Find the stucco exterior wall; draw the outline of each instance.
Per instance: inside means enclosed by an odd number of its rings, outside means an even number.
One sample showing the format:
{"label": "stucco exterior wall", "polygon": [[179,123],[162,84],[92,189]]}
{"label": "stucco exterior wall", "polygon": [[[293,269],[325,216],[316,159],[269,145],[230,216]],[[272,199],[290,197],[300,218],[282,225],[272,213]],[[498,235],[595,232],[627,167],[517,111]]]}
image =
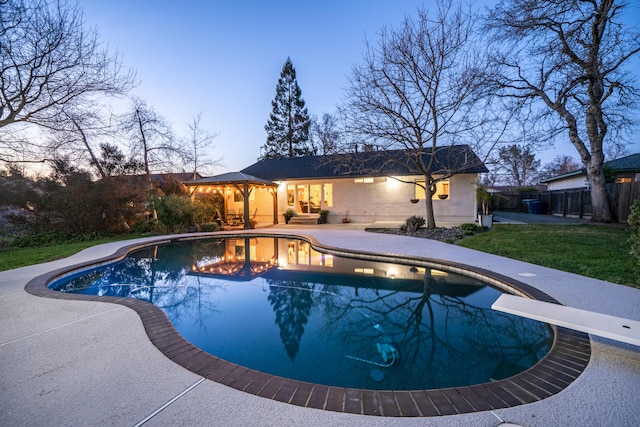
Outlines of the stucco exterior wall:
{"label": "stucco exterior wall", "polygon": [[[273,210],[274,212],[274,198],[272,193],[266,188],[257,188],[252,191],[256,192],[252,194],[249,200],[250,212],[250,219],[255,220],[257,224],[273,224],[274,220]],[[279,218],[283,218],[281,214]]]}
{"label": "stucco exterior wall", "polygon": [[[402,179],[411,183],[402,183],[392,178],[378,177],[374,178],[372,182],[358,182],[353,178],[327,179],[321,180],[287,181],[281,184],[278,189],[278,219],[282,222],[282,213],[288,208],[287,201],[287,184],[333,184],[333,206],[321,208],[329,210],[329,223],[339,223],[347,214],[351,221],[359,223],[390,222],[404,222],[407,217],[414,215],[425,217],[425,200],[421,199],[415,204],[409,201],[415,198],[415,187],[412,181],[424,179],[420,176],[402,177]],[[476,189],[477,174],[460,174],[449,179],[449,196],[446,200],[434,199],[433,203],[436,225],[441,226],[457,225],[468,222],[474,222],[476,217]]]}
{"label": "stucco exterior wall", "polygon": [[563,179],[555,181],[548,182],[548,191],[562,190],[567,189],[577,189],[586,187],[585,181],[586,179],[586,175],[577,175],[579,176],[570,177]]}

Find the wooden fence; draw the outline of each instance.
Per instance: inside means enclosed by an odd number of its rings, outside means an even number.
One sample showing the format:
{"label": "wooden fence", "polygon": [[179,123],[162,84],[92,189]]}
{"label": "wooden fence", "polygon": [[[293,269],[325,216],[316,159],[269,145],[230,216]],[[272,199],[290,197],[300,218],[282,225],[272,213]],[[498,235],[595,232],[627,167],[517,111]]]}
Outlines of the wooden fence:
{"label": "wooden fence", "polygon": [[[494,193],[492,197],[491,210],[513,211],[541,214],[549,214],[582,218],[591,218],[592,212],[590,189],[567,189],[562,190],[539,192],[522,192]],[[631,206],[635,200],[640,200],[640,182],[630,182],[632,183],[607,184],[610,204],[615,220],[622,223],[626,222]]]}

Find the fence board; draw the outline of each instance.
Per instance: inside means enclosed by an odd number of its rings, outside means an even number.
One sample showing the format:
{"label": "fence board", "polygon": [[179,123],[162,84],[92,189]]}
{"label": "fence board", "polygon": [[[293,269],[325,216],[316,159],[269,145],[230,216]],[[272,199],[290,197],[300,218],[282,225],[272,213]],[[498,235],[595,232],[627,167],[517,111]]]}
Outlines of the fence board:
{"label": "fence board", "polygon": [[[588,218],[592,216],[592,207],[589,189],[568,189],[554,191],[538,192],[529,192],[521,193],[515,192],[492,194],[491,209],[496,210],[526,212],[526,204],[522,200],[535,199],[543,202],[542,213],[583,218]],[[625,224],[631,207],[635,200],[640,200],[640,182],[632,182],[628,183],[607,184],[610,204],[615,220]]]}

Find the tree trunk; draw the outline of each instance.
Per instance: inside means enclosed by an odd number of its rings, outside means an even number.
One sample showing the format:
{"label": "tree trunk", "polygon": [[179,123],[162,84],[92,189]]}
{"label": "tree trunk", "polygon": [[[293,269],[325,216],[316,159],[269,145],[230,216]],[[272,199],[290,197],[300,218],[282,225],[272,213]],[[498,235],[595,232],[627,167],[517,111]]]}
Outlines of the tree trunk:
{"label": "tree trunk", "polygon": [[558,110],[568,125],[569,133],[569,138],[571,142],[577,150],[586,169],[590,187],[590,191],[592,206],[592,216],[591,221],[608,223],[613,221],[605,184],[604,170],[603,166],[604,160],[603,145],[603,141],[606,130],[606,125],[594,118],[593,108],[590,108],[587,114],[586,125],[591,151],[588,150],[586,145],[580,137],[578,130],[577,122],[574,116],[564,109]]}
{"label": "tree trunk", "polygon": [[433,178],[429,174],[425,174],[425,199],[426,229],[435,229],[436,227],[435,218],[433,208],[433,202],[432,198],[434,193],[435,187],[434,189]]}
{"label": "tree trunk", "polygon": [[592,216],[591,221],[596,222],[603,222],[608,223],[613,221],[613,219],[608,198],[608,193],[605,184],[605,179],[602,164],[602,162],[592,161],[587,165],[587,170],[590,187],[590,191],[592,207]]}
{"label": "tree trunk", "polygon": [[95,155],[90,145],[89,144],[85,134],[83,130],[74,118],[73,118],[68,114],[65,113],[72,122],[81,135],[82,140],[91,158],[93,164],[97,169],[101,177],[101,178],[105,178],[107,175]]}

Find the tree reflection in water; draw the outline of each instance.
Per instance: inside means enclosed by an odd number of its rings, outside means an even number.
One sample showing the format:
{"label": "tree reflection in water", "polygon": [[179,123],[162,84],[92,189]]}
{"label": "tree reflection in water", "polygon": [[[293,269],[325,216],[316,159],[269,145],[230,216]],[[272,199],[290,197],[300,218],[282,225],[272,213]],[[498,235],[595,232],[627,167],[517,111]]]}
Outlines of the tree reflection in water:
{"label": "tree reflection in water", "polygon": [[[365,262],[370,273],[388,268],[374,262],[335,257],[328,268],[316,267],[304,272],[299,265],[277,265],[278,241],[272,238],[247,239],[225,239],[196,240],[151,247],[133,252],[123,260],[56,283],[58,290],[139,299],[155,304],[165,312],[179,332],[195,345],[226,360],[277,375],[329,385],[378,389],[422,389],[469,385],[507,377],[532,366],[549,350],[552,340],[551,329],[545,324],[491,310],[490,306],[499,295],[499,291],[471,279],[435,271],[398,266],[412,273],[396,279],[374,274],[368,277],[353,273]],[[398,358],[389,368],[377,368],[357,359],[383,362],[377,344],[392,344],[399,352]],[[383,370],[383,378],[372,378],[373,368]]]}
{"label": "tree reflection in water", "polygon": [[270,283],[268,300],[271,305],[276,316],[275,321],[280,331],[280,337],[287,354],[292,361],[296,358],[300,347],[300,343],[313,303],[312,297],[313,285],[291,281],[275,281]]}

